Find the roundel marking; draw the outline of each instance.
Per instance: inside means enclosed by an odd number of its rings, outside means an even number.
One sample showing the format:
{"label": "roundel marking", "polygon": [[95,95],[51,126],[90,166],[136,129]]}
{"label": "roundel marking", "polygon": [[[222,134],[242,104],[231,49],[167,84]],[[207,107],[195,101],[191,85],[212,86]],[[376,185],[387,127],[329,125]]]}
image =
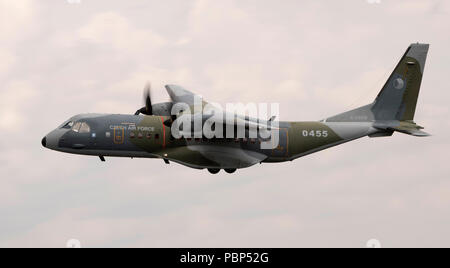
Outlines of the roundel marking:
{"label": "roundel marking", "polygon": [[393,81],[393,85],[395,89],[402,89],[404,87],[404,83],[403,79],[399,78],[398,78]]}

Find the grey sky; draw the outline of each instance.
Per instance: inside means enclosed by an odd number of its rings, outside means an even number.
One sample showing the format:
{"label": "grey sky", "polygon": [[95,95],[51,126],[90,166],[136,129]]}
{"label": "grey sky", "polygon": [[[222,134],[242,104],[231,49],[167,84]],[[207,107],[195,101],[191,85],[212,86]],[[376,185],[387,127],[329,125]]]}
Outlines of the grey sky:
{"label": "grey sky", "polygon": [[[448,164],[449,134],[449,93],[447,81],[450,57],[450,5],[448,1],[407,0],[403,1],[381,0],[381,4],[370,4],[365,0],[331,1],[231,1],[110,1],[83,0],[77,5],[64,0],[42,1],[0,0],[0,151],[0,246],[47,246],[63,247],[69,238],[78,238],[84,246],[130,247],[135,246],[166,247],[361,247],[371,238],[380,239],[383,246],[450,246],[450,168]],[[105,164],[96,158],[64,154],[42,148],[40,141],[43,136],[72,115],[87,112],[133,113],[142,103],[142,89],[147,79],[152,82],[156,101],[168,100],[163,84],[179,84],[215,102],[279,102],[281,120],[316,120],[371,102],[409,44],[417,41],[431,44],[415,120],[434,136],[421,139],[396,133],[392,138],[363,139],[283,164],[266,164],[240,170],[232,176],[222,173],[215,176],[175,164],[168,166],[158,160],[108,158]]]}

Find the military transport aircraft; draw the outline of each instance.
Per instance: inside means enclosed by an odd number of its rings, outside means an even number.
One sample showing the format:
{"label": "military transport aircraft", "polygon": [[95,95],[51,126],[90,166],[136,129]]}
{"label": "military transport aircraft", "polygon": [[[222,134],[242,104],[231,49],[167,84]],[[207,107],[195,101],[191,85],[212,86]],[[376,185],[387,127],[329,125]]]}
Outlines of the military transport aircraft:
{"label": "military transport aircraft", "polygon": [[[260,163],[291,161],[297,158],[353,140],[363,137],[379,137],[390,136],[395,132],[416,136],[429,136],[413,120],[429,45],[416,43],[409,46],[373,103],[319,121],[305,122],[289,122],[277,121],[273,117],[267,120],[254,119],[253,117],[236,115],[231,123],[227,121],[224,124],[233,126],[231,131],[234,135],[238,126],[244,126],[244,136],[231,138],[218,135],[211,137],[186,135],[186,131],[192,132],[189,128],[178,125],[182,135],[174,138],[174,123],[187,114],[192,115],[189,120],[200,118],[201,125],[205,123],[211,115],[196,112],[180,110],[174,114],[173,109],[177,104],[185,104],[188,109],[193,107],[196,95],[178,86],[167,84],[166,89],[171,98],[170,102],[152,104],[149,85],[145,90],[145,106],[132,114],[82,114],[74,116],[52,131],[42,139],[42,145],[50,149],[68,153],[98,156],[104,162],[105,156],[118,157],[160,158],[167,164],[174,162],[196,169],[206,169],[214,175],[222,169],[228,173]],[[271,133],[276,133],[278,137],[274,146],[263,148],[261,144],[267,142],[258,132],[262,129]],[[250,137],[250,126],[257,127],[256,136]]]}

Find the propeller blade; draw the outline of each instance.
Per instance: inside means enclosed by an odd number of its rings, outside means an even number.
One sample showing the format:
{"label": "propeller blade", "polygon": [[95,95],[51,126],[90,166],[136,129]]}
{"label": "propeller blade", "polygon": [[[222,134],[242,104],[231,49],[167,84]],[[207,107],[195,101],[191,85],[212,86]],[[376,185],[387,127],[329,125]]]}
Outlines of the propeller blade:
{"label": "propeller blade", "polygon": [[144,100],[144,104],[146,105],[135,112],[135,115],[143,114],[147,115],[151,115],[153,114],[151,98],[151,85],[148,81],[144,88],[144,95],[143,93]]}
{"label": "propeller blade", "polygon": [[145,87],[144,90],[145,106],[146,110],[146,114],[148,115],[152,115],[152,111],[151,94],[151,84],[148,82]]}

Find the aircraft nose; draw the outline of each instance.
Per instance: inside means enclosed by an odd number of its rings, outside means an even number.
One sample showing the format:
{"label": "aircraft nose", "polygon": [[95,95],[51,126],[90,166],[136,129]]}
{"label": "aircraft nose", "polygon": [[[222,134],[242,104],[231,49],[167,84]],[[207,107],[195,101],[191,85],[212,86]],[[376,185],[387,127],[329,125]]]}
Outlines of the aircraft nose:
{"label": "aircraft nose", "polygon": [[46,135],[45,136],[41,141],[42,146],[43,146],[46,148],[53,150],[58,150],[59,148],[59,143],[62,139],[63,135],[68,131],[67,129],[63,129],[59,128],[52,131]]}

